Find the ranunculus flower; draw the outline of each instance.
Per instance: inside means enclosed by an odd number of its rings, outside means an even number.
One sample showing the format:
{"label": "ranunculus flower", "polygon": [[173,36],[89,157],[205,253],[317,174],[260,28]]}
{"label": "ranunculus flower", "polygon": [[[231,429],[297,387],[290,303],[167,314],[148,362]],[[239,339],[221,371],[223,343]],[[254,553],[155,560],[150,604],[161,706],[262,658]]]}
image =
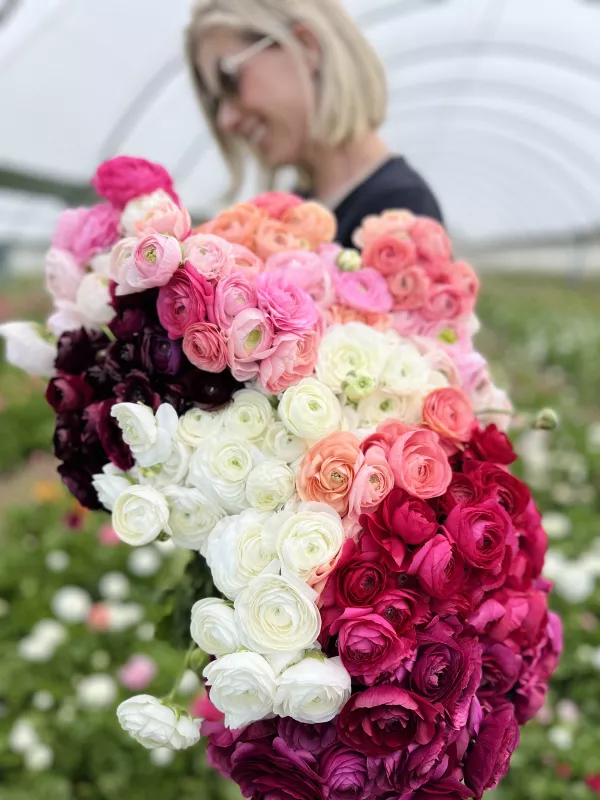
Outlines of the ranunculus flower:
{"label": "ranunculus flower", "polygon": [[333,213],[322,205],[311,200],[300,204],[290,205],[282,214],[281,218],[287,229],[298,239],[307,241],[311,249],[315,250],[321,245],[332,242],[335,238],[337,227],[336,219]]}
{"label": "ranunculus flower", "polygon": [[225,725],[232,729],[242,728],[254,721],[259,721],[273,713],[273,707],[276,688],[276,679],[272,668],[264,657],[255,652],[241,651],[225,655],[210,663],[204,670],[203,675],[210,690],[211,701],[225,716]]}
{"label": "ranunculus flower", "polygon": [[408,236],[400,237],[388,234],[384,234],[371,241],[367,247],[363,250],[362,257],[363,264],[367,267],[373,268],[386,278],[390,278],[416,263],[416,247]]}
{"label": "ranunculus flower", "polygon": [[232,766],[231,777],[238,784],[244,796],[264,800],[322,800],[322,780],[318,774],[318,763],[309,752],[297,753],[290,749],[281,738],[277,738],[270,744],[259,742],[250,742],[240,745],[236,748],[231,760]]}
{"label": "ranunculus flower", "polygon": [[485,791],[495,788],[501,779],[508,771],[510,759],[519,742],[519,730],[515,718],[513,706],[509,702],[497,706],[484,717],[479,732],[467,754],[464,771],[466,784],[475,794],[476,798],[481,798]]}
{"label": "ranunculus flower", "polygon": [[213,597],[208,597],[195,603],[191,611],[191,637],[202,651],[212,656],[221,656],[236,652],[241,646],[238,629],[235,620],[233,607],[224,600]]}
{"label": "ranunculus flower", "polygon": [[300,722],[311,724],[325,723],[334,719],[351,696],[351,677],[338,657],[328,659],[315,652],[284,671],[277,680],[274,710],[279,717],[290,717]]}
{"label": "ranunculus flower", "polygon": [[534,589],[522,592],[505,589],[494,593],[490,593],[476,611],[470,616],[468,621],[479,634],[485,633],[493,640],[503,642],[510,636],[517,645],[524,649],[534,646],[538,643],[547,624],[547,597],[545,593]]}
{"label": "ranunculus flower", "polygon": [[257,307],[257,294],[254,286],[243,273],[235,272],[218,282],[215,293],[214,312],[214,320],[221,330],[225,333],[229,330],[235,317],[244,310]]}
{"label": "ranunculus flower", "polygon": [[398,800],[465,800],[473,796],[472,791],[457,779],[452,777],[432,781],[426,784],[414,791],[410,791],[402,795]]}
{"label": "ranunculus flower", "polygon": [[128,445],[136,460],[137,465],[143,467],[151,467],[166,461],[171,453],[173,440],[178,426],[178,417],[173,407],[164,402],[154,414],[151,408],[135,403],[118,403],[111,408],[111,416],[116,419],[123,433],[123,440]]}
{"label": "ranunculus flower", "polygon": [[494,500],[487,500],[474,507],[455,506],[448,516],[444,525],[446,532],[468,564],[479,569],[493,570],[501,566],[507,553],[507,547],[516,547],[516,539],[510,518],[504,509]]}
{"label": "ranunculus flower", "polygon": [[[278,412],[281,419],[290,432],[302,439],[311,440],[322,440],[341,428],[342,412],[339,400],[330,389],[314,378],[306,378],[285,391],[279,403]],[[344,447],[344,453],[349,456],[351,445],[351,439],[343,439],[339,441]],[[315,468],[320,461],[317,450],[315,449]],[[307,463],[307,469],[311,469],[312,457]]]}
{"label": "ranunculus flower", "polygon": [[82,506],[91,510],[102,510],[102,505],[99,501],[95,490],[92,484],[92,474],[101,467],[94,465],[90,466],[89,461],[86,457],[77,456],[58,466],[57,470],[61,478],[63,483],[71,494],[75,497]]}
{"label": "ranunculus flower", "polygon": [[241,381],[248,381],[257,377],[259,370],[259,361],[269,355],[272,347],[274,334],[272,324],[263,312],[256,308],[247,308],[239,313],[234,319],[226,337],[228,362],[234,376]]}
{"label": "ranunculus flower", "polygon": [[140,370],[132,370],[124,380],[114,386],[114,395],[118,403],[125,403],[142,404],[149,407],[155,412],[158,410],[161,404],[161,396],[153,390],[151,381],[147,373]]}
{"label": "ranunculus flower", "polygon": [[317,757],[337,740],[336,728],[334,723],[327,723],[312,725],[297,722],[289,717],[278,719],[278,735],[293,751],[306,751]]}
{"label": "ranunculus flower", "polygon": [[271,257],[266,264],[266,272],[274,272],[281,275],[286,281],[299,287],[318,303],[321,308],[329,307],[335,298],[332,275],[324,260],[319,254],[305,250],[297,250],[288,252],[281,252]]}
{"label": "ranunculus flower", "polygon": [[168,530],[168,524],[169,510],[164,496],[158,491],[150,486],[132,486],[121,493],[114,502],[112,514],[112,526],[121,540],[132,546],[144,546],[154,541],[164,531]]}
{"label": "ranunculus flower", "polygon": [[209,234],[194,234],[186,239],[183,243],[183,252],[186,261],[208,280],[216,280],[226,277],[231,273],[233,266],[232,247],[230,243],[221,237]]}
{"label": "ranunculus flower", "polygon": [[[209,534],[225,513],[212,497],[196,488],[192,488],[185,486],[171,485],[165,487],[163,491],[169,507],[169,526],[173,544],[184,549],[203,551]],[[186,447],[178,442],[176,447]],[[164,464],[160,477],[165,470]]]}
{"label": "ranunculus flower", "polygon": [[487,698],[491,699],[506,695],[514,686],[521,672],[522,658],[516,648],[499,642],[488,642],[483,646],[482,664],[483,668],[482,679],[477,695],[482,699]]}
{"label": "ranunculus flower", "polygon": [[118,238],[119,215],[114,208],[107,204],[98,204],[91,207],[85,207],[65,210],[60,216],[52,240],[52,247],[61,250],[66,251],[72,255],[79,267],[86,267],[95,256],[109,250]]}
{"label": "ranunculus flower", "polygon": [[360,441],[354,434],[347,432],[335,432],[327,436],[312,447],[304,457],[297,479],[297,490],[302,500],[326,503],[342,516],[346,515],[349,505],[349,497],[356,474],[363,460],[360,450]]}
{"label": "ranunculus flower", "polygon": [[405,489],[408,493],[421,499],[427,499],[438,497],[444,493],[448,487],[452,478],[452,472],[446,455],[441,445],[437,434],[429,430],[416,429],[404,434],[392,445],[388,458],[388,462],[394,474],[397,487]]}
{"label": "ranunculus flower", "polygon": [[310,330],[301,335],[290,333],[280,333],[273,338],[270,352],[260,363],[259,378],[261,385],[268,391],[276,395],[286,390],[303,378],[312,376],[317,358],[320,333],[316,330]]}
{"label": "ranunculus flower", "polygon": [[167,703],[149,695],[141,695],[130,698],[122,703],[117,710],[117,716],[122,728],[140,744],[148,749],[167,748],[173,750],[179,750],[186,749],[196,744],[200,737],[200,720],[194,720],[184,711],[180,709],[176,710]]}
{"label": "ranunculus flower", "polygon": [[191,229],[191,221],[189,212],[172,201],[167,199],[166,201],[153,205],[143,217],[136,221],[136,232],[141,237],[155,233],[173,236],[180,241],[186,239]]}
{"label": "ranunculus flower", "polygon": [[304,202],[302,198],[295,194],[279,191],[270,191],[258,195],[249,200],[249,203],[262,209],[271,217],[278,219],[290,208],[300,205]]}
{"label": "ranunculus flower", "polygon": [[272,322],[276,330],[291,333],[301,334],[314,328],[318,321],[318,310],[314,301],[304,290],[287,280],[282,274],[266,273],[259,275],[257,285],[258,306]]}
{"label": "ranunculus flower", "polygon": [[57,355],[57,345],[43,336],[41,327],[34,323],[17,321],[3,323],[0,327],[0,334],[5,340],[5,358],[7,362],[33,375],[38,375],[47,378],[54,374],[54,362]]}
{"label": "ranunculus flower", "polygon": [[408,267],[388,277],[388,287],[393,299],[392,311],[397,312],[417,310],[423,306],[428,296],[431,285],[430,278],[422,267],[414,265]]}
{"label": "ranunculus flower", "polygon": [[380,236],[389,235],[395,236],[401,238],[405,237],[417,218],[409,210],[388,210],[379,215],[368,215],[362,222],[361,227],[356,230],[353,234],[353,242],[355,246],[361,249],[368,248],[372,242]]}
{"label": "ranunculus flower", "polygon": [[64,300],[75,301],[78,288],[85,273],[84,269],[78,264],[70,252],[52,246],[46,254],[45,263],[45,271],[46,287],[55,300]]}
{"label": "ranunculus flower", "polygon": [[433,391],[426,397],[423,409],[423,420],[426,425],[441,436],[461,442],[467,442],[475,418],[470,400],[462,390],[452,387],[445,387]]}
{"label": "ranunculus flower", "polygon": [[46,392],[46,399],[51,407],[59,414],[69,412],[75,412],[84,408],[92,401],[93,393],[91,388],[81,376],[63,374],[55,377],[49,382]]}
{"label": "ranunculus flower", "polygon": [[391,624],[398,636],[414,637],[413,630],[416,625],[421,625],[430,619],[432,614],[426,597],[419,590],[408,588],[387,589],[373,604],[373,611]]}
{"label": "ranunculus flower", "polygon": [[337,741],[323,752],[320,759],[320,773],[325,783],[323,795],[331,800],[370,800],[373,784],[369,774],[368,763],[365,755],[350,749]]}
{"label": "ranunculus flower", "polygon": [[469,506],[476,506],[482,498],[482,488],[469,474],[453,472],[452,480],[445,494],[436,500],[436,506],[442,513],[447,514],[458,504]]}
{"label": "ranunculus flower", "polygon": [[141,349],[142,362],[150,374],[167,375],[175,375],[179,373],[182,361],[182,347],[181,342],[171,340],[166,336],[160,327],[157,332],[148,328],[142,336]]}
{"label": "ranunculus flower", "polygon": [[415,553],[407,574],[416,576],[427,593],[439,599],[447,599],[453,597],[464,583],[465,579],[465,568],[464,561],[455,544],[442,534],[437,534],[428,541]]}
{"label": "ranunculus flower", "polygon": [[517,457],[511,444],[506,434],[498,430],[497,426],[492,424],[484,428],[477,428],[473,430],[465,455],[480,461],[487,461],[502,465],[508,465],[514,462]]}
{"label": "ranunculus flower", "polygon": [[[108,463],[103,468],[102,472],[93,476],[93,484],[94,488],[98,494],[98,499],[107,510],[112,511],[115,501],[121,493],[132,485],[132,480],[112,463]],[[110,534],[120,542],[111,526],[109,526]]]}
{"label": "ranunculus flower", "polygon": [[237,514],[248,507],[245,490],[247,478],[259,459],[259,453],[255,446],[243,439],[221,434],[222,435],[210,437],[193,455],[190,464],[187,483],[205,492],[208,489],[222,507],[230,514]]}
{"label": "ranunculus flower", "polygon": [[191,363],[198,368],[207,372],[216,373],[222,372],[227,364],[227,347],[225,339],[217,326],[207,322],[199,322],[186,328],[183,340],[183,351]]}
{"label": "ranunculus flower", "polygon": [[255,253],[243,245],[233,243],[231,253],[233,260],[232,273],[240,273],[248,278],[257,276],[261,272],[265,271],[265,264]]}
{"label": "ranunculus flower", "polygon": [[437,284],[433,283],[430,287],[424,303],[420,309],[420,313],[424,319],[430,322],[452,322],[466,315],[467,309],[463,296],[456,287],[446,284]]}
{"label": "ranunculus flower", "polygon": [[369,383],[371,392],[377,386],[392,344],[385,335],[364,324],[350,323],[345,325],[335,325],[326,330],[320,343],[316,373],[317,378],[330,388],[335,394],[344,393],[344,387],[353,375],[363,376]]}
{"label": "ranunculus flower", "polygon": [[382,447],[374,446],[368,449],[364,457],[364,461],[356,473],[349,497],[349,505],[350,513],[357,515],[364,511],[369,511],[377,508],[393,489],[394,485],[394,476],[385,457]]}
{"label": "ranunculus flower", "polygon": [[375,313],[386,313],[391,311],[393,303],[385,278],[375,270],[370,268],[364,268],[356,272],[339,272],[334,274],[334,282],[339,301],[343,304],[362,312]]}
{"label": "ranunculus flower", "polygon": [[222,212],[215,218],[196,229],[196,233],[208,233],[222,238],[232,244],[239,244],[254,251],[256,243],[256,235],[260,223],[267,218],[266,212],[256,206],[249,203],[240,203]]}
{"label": "ranunculus flower", "polygon": [[168,172],[160,165],[143,159],[126,156],[118,156],[102,163],[97,170],[92,183],[98,194],[106,199],[115,207],[122,210],[130,200],[149,194],[157,190],[161,189],[171,196],[174,201],[178,203],[178,198],[173,189],[172,179]]}
{"label": "ranunculus flower", "polygon": [[[97,404],[95,411],[95,427],[103,449],[110,461],[120,469],[126,472],[134,466],[134,459],[129,445],[124,441],[122,432],[116,419],[112,414],[112,409],[116,404],[115,400],[110,399]],[[92,407],[88,407],[87,411],[88,415]]]}
{"label": "ranunculus flower", "polygon": [[409,234],[416,247],[418,257],[429,265],[440,265],[445,266],[449,264],[452,254],[452,245],[447,233],[442,225],[435,220],[425,217],[416,217],[409,228]]}
{"label": "ranunculus flower", "polygon": [[120,284],[117,290],[117,294],[124,294],[141,291],[151,288],[165,286],[171,279],[182,261],[181,247],[178,241],[172,237],[159,234],[152,234],[140,240],[133,254],[133,266],[130,265],[125,274],[125,285]]}
{"label": "ranunculus flower", "polygon": [[265,262],[271,257],[278,253],[299,249],[303,246],[304,242],[294,235],[282,221],[270,219],[261,219],[258,224],[253,245],[258,256]]}
{"label": "ranunculus flower", "polygon": [[343,664],[350,674],[358,678],[367,685],[372,685],[385,674],[395,672],[412,651],[412,641],[398,637],[393,626],[377,614],[368,613],[363,609],[347,608],[341,617],[332,624],[331,635],[338,634],[338,651]]}
{"label": "ranunculus flower", "polygon": [[182,338],[188,326],[205,321],[212,316],[214,301],[214,291],[212,286],[203,275],[186,262],[183,268],[177,270],[167,285],[160,288],[157,304],[157,309],[160,322],[172,340]]}
{"label": "ranunculus flower", "polygon": [[342,742],[351,748],[371,757],[383,757],[408,748],[413,745],[424,745],[431,741],[435,734],[439,710],[426,700],[396,686],[383,685],[373,687],[354,695],[346,705],[337,720],[338,734]]}
{"label": "ranunculus flower", "polygon": [[[525,520],[524,516],[531,501],[531,492],[525,484],[502,467],[488,462],[479,462],[467,460],[463,467],[465,476],[473,481],[483,498],[496,500],[506,511],[514,521],[515,527],[520,528]],[[540,517],[534,507],[532,521],[536,528],[540,523]]]}
{"label": "ranunculus flower", "polygon": [[246,498],[251,506],[260,511],[275,511],[284,506],[294,493],[295,487],[295,476],[291,468],[286,464],[266,460],[254,468],[248,477],[246,485]]}

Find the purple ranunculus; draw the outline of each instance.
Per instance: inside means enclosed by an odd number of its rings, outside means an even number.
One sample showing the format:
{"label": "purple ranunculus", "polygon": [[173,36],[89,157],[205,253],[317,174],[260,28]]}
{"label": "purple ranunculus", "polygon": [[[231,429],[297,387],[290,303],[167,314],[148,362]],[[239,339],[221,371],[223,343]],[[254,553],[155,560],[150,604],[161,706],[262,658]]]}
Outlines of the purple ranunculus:
{"label": "purple ranunculus", "polygon": [[484,717],[477,737],[472,744],[467,754],[464,771],[466,784],[473,792],[477,799],[481,798],[484,792],[495,787],[508,770],[511,756],[519,743],[519,731],[512,704],[507,702],[496,707]]}
{"label": "purple ranunculus", "polygon": [[409,792],[397,798],[393,798],[390,800],[466,800],[473,797],[473,792],[457,779],[453,777],[448,777],[440,780],[431,782],[414,791]]}
{"label": "purple ranunculus", "polygon": [[327,748],[337,740],[337,731],[334,723],[306,724],[298,722],[289,717],[278,719],[278,735],[293,751],[306,751],[317,757]]}
{"label": "purple ranunculus", "polygon": [[93,390],[86,382],[84,377],[64,373],[58,375],[49,382],[46,392],[46,399],[50,406],[59,414],[79,411],[89,404],[92,400]]}
{"label": "purple ranunculus", "polygon": [[98,433],[100,441],[108,459],[120,469],[126,472],[134,467],[134,460],[129,447],[123,440],[121,431],[115,418],[111,416],[111,410],[117,400],[105,400],[101,405],[98,412]]}
{"label": "purple ranunculus", "polygon": [[114,394],[116,399],[119,403],[123,402],[142,403],[150,407],[156,412],[161,404],[161,396],[155,391],[147,374],[138,370],[134,370],[128,374],[124,381],[118,384],[114,388]]}
{"label": "purple ranunculus", "polygon": [[337,741],[325,750],[320,759],[320,774],[324,781],[323,796],[331,800],[370,800],[373,783],[369,776],[367,758],[361,753],[352,750]]}
{"label": "purple ranunculus", "polygon": [[90,333],[83,328],[77,330],[63,333],[58,340],[57,349],[57,357],[55,363],[57,370],[71,374],[79,375],[89,368],[95,361],[96,353],[108,344],[108,339],[102,333]]}
{"label": "purple ranunculus", "polygon": [[121,382],[132,370],[136,369],[143,368],[138,345],[132,342],[118,340],[110,344],[106,351],[106,356],[104,362],[104,368],[112,380],[116,382]]}
{"label": "purple ranunculus", "polygon": [[277,733],[275,720],[267,720],[251,724],[243,729],[231,730],[225,727],[222,721],[211,721],[205,720],[201,727],[201,733],[208,738],[206,753],[207,763],[226,778],[231,778],[232,757],[237,747],[249,742],[262,741],[266,744],[271,744]]}
{"label": "purple ranunculus", "polygon": [[497,642],[487,642],[483,648],[482,662],[483,668],[481,684],[478,691],[479,698],[503,696],[513,688],[521,672],[522,658],[516,648]]}
{"label": "purple ranunculus", "polygon": [[232,757],[232,779],[239,784],[243,795],[258,800],[322,800],[322,780],[317,772],[318,763],[307,751],[299,755],[290,749],[282,739],[276,738],[271,745],[261,742],[252,742],[237,746]]}
{"label": "purple ranunculus", "polygon": [[179,377],[177,382],[181,387],[183,393],[190,404],[195,403],[207,408],[215,408],[228,403],[235,392],[243,388],[243,385],[234,379],[229,369],[225,369],[222,373],[209,373],[192,367]]}
{"label": "purple ranunculus", "polygon": [[137,308],[126,308],[119,315],[115,316],[109,325],[110,329],[116,338],[120,340],[126,340],[130,339],[134,336],[141,333],[148,323],[148,316],[143,308],[139,307]]}
{"label": "purple ranunculus", "polygon": [[80,454],[81,448],[81,417],[76,413],[66,413],[57,415],[56,424],[53,440],[53,448],[54,454],[59,460],[63,461],[75,458]]}
{"label": "purple ranunculus", "polygon": [[180,371],[183,355],[181,340],[172,340],[164,333],[150,330],[146,330],[142,337],[141,354],[143,365],[151,373],[157,373],[163,375],[175,375]]}

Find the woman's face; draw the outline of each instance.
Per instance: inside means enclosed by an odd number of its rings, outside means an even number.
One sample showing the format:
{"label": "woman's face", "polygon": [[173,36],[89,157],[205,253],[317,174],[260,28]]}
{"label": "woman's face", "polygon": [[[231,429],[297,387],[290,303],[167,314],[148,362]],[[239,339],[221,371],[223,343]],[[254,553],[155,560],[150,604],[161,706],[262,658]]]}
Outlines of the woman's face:
{"label": "woman's face", "polygon": [[[196,65],[203,83],[210,96],[218,100],[216,115],[217,124],[223,133],[245,139],[267,167],[273,168],[300,163],[307,148],[310,115],[314,99],[311,80],[310,96],[297,61],[284,48],[273,46],[259,52],[242,61],[236,69],[238,90],[235,96],[224,95],[219,80],[219,66],[222,60],[245,53],[251,43],[228,28],[214,28],[204,37],[197,54]],[[310,75],[312,57],[307,49],[306,60]]]}

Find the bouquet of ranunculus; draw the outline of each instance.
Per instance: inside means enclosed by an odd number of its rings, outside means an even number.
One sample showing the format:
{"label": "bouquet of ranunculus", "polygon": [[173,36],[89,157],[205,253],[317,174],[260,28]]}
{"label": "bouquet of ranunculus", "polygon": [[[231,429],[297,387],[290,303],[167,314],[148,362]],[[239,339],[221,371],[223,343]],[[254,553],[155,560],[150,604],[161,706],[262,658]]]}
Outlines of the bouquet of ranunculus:
{"label": "bouquet of ranunculus", "polygon": [[55,449],[64,481],[82,504],[110,509],[115,533],[133,547],[166,537],[205,561],[216,591],[197,598],[190,611],[192,647],[186,662],[202,666],[208,692],[201,725],[167,699],[137,696],[118,707],[121,725],[146,747],[186,747],[207,736],[209,762],[256,800],[479,798],[505,774],[522,725],[540,708],[561,649],[561,621],[546,608],[550,585],[540,577],[547,541],[530,491],[508,469],[516,457],[505,433],[511,405],[491,381],[485,360],[473,349],[477,280],[469,265],[453,261],[449,237],[436,222],[398,210],[367,220],[355,235],[356,251],[335,246],[335,220],[323,207],[288,194],[270,193],[234,207],[194,230],[165,170],[142,160],[117,158],[101,166],[93,183],[108,204],[63,215],[47,260],[48,284],[57,304],[44,332],[20,322],[4,327],[10,359],[51,377],[46,396],[57,414]]}

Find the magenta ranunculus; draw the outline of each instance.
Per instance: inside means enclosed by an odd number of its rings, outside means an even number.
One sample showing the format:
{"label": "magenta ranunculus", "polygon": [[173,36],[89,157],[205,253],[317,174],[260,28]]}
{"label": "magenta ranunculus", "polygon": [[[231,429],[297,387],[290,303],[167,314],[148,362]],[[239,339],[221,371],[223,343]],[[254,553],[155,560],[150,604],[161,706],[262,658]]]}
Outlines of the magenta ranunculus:
{"label": "magenta ranunculus", "polygon": [[466,785],[473,791],[477,799],[481,798],[484,792],[495,787],[508,770],[510,758],[519,741],[519,733],[513,706],[509,703],[505,703],[498,706],[484,716],[479,733],[468,752],[464,768]]}
{"label": "magenta ranunculus", "polygon": [[257,307],[257,294],[254,286],[243,273],[235,272],[218,282],[215,292],[214,311],[214,321],[226,335],[235,317],[244,310]]}
{"label": "magenta ranunculus", "polygon": [[296,753],[288,747],[282,739],[276,738],[271,745],[260,742],[245,743],[237,746],[231,760],[232,766],[231,777],[240,787],[243,795],[258,800],[322,800],[322,780],[318,774],[318,761],[308,752]]}
{"label": "magenta ranunculus", "polygon": [[416,576],[424,590],[434,597],[444,600],[453,597],[465,583],[466,570],[464,561],[455,544],[442,534],[437,534],[419,550],[415,553],[407,573]]}
{"label": "magenta ranunculus", "polygon": [[278,735],[293,751],[306,751],[317,757],[337,740],[337,732],[334,722],[318,724],[307,724],[298,722],[290,717],[278,718]]}
{"label": "magenta ranunculus", "polygon": [[223,371],[227,364],[227,346],[222,334],[216,325],[206,322],[200,322],[187,327],[183,339],[183,352],[191,363],[199,369],[212,373],[218,373]]}
{"label": "magenta ranunculus", "polygon": [[472,791],[457,779],[450,777],[428,783],[416,790],[404,794],[397,799],[399,800],[466,800],[473,797]]}
{"label": "magenta ranunculus", "polygon": [[149,194],[161,189],[171,196],[175,202],[179,203],[179,199],[174,191],[171,176],[161,165],[143,159],[126,156],[117,156],[101,164],[92,180],[92,184],[99,195],[105,198],[116,208],[122,210],[130,200]]}
{"label": "magenta ranunculus", "polygon": [[494,499],[484,501],[477,506],[471,507],[456,506],[447,517],[444,527],[450,540],[456,544],[458,550],[469,565],[482,570],[493,570],[500,567],[505,559],[508,547],[515,548],[516,540],[509,515]]}
{"label": "magenta ranunculus", "polygon": [[552,612],[548,616],[548,622],[546,628],[537,644],[523,652],[523,666],[516,685],[514,701],[517,720],[520,724],[524,724],[535,716],[544,703],[548,687],[548,682],[558,663],[563,647],[562,624],[559,616]]}
{"label": "magenta ranunculus", "polygon": [[381,274],[372,268],[364,268],[354,272],[335,272],[334,277],[334,283],[338,298],[338,302],[358,311],[369,313],[387,313],[392,309],[393,299],[388,288],[387,282]]}
{"label": "magenta ranunculus", "polygon": [[383,757],[408,748],[412,745],[425,745],[433,739],[436,731],[436,721],[439,716],[439,710],[428,701],[396,686],[383,685],[373,687],[353,695],[340,714],[337,720],[338,733],[341,741],[351,748],[371,757]]}
{"label": "magenta ranunculus", "polygon": [[469,618],[469,623],[479,635],[486,633],[493,641],[503,642],[510,636],[520,648],[533,647],[538,643],[547,624],[547,595],[540,591],[533,590],[522,592],[508,589],[504,589],[488,595],[479,607]]}
{"label": "magenta ranunculus", "polygon": [[88,265],[93,257],[110,249],[118,238],[119,215],[109,204],[98,204],[94,206],[65,210],[60,217],[52,241],[52,247],[69,252],[81,268]]}
{"label": "magenta ranunculus", "polygon": [[302,289],[292,283],[283,276],[276,273],[262,273],[257,280],[258,306],[270,320],[277,331],[300,334],[313,330],[317,325],[319,318],[319,313],[316,305],[312,298]]}
{"label": "magenta ranunculus", "polygon": [[350,749],[338,741],[329,747],[320,757],[320,774],[324,781],[323,796],[329,800],[369,800],[373,786],[373,782],[369,775],[367,758],[363,754]]}
{"label": "magenta ranunculus", "polygon": [[178,339],[184,336],[186,328],[194,324],[207,321],[213,315],[214,297],[214,289],[205,277],[186,262],[183,268],[176,271],[167,285],[160,288],[157,303],[157,310],[161,325],[166,329],[171,339]]}
{"label": "magenta ranunculus", "polygon": [[510,641],[506,644],[489,641],[484,644],[482,658],[482,679],[478,694],[482,701],[487,698],[492,699],[505,695],[512,689],[520,675],[522,667],[522,657],[518,650]]}
{"label": "magenta ranunculus", "polygon": [[386,590],[373,604],[374,612],[384,618],[394,629],[398,636],[411,635],[415,626],[425,624],[432,616],[432,612],[429,606],[428,599],[420,590],[405,587]]}

